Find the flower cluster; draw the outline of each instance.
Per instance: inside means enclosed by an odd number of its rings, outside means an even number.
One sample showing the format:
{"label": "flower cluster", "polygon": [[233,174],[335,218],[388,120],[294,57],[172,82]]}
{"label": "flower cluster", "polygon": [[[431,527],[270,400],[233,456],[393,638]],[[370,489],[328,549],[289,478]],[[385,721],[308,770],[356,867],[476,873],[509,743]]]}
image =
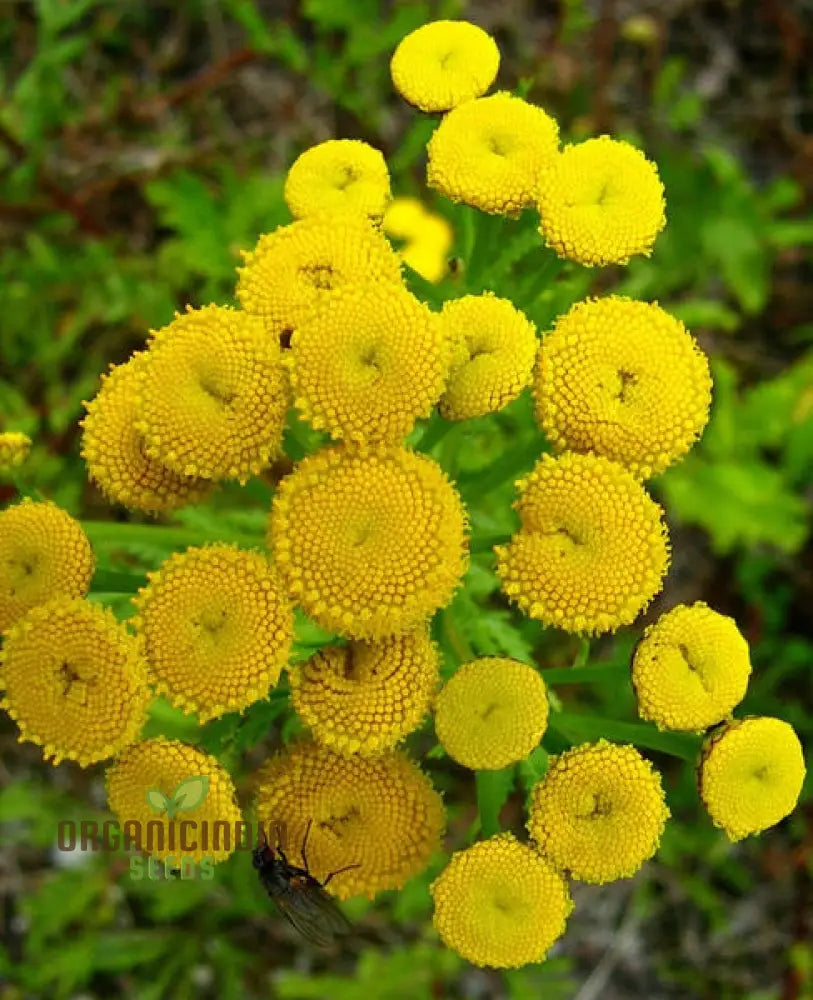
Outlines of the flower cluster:
{"label": "flower cluster", "polygon": [[28,435],[21,432],[0,432],[0,472],[7,472],[19,467],[25,462],[30,452],[32,442]]}
{"label": "flower cluster", "polygon": [[496,770],[525,759],[539,743],[547,725],[548,705],[544,682],[538,672],[531,667],[510,659],[493,657],[474,660],[461,666],[438,696],[435,708],[435,726],[439,742],[453,759],[471,769]]}
{"label": "flower cluster", "polygon": [[[254,807],[265,828],[283,833],[286,853],[341,899],[399,888],[429,865],[447,824],[443,800],[401,743],[423,746],[432,712],[439,754],[475,772],[482,840],[453,854],[432,885],[435,927],[445,944],[476,965],[510,968],[542,960],[563,931],[572,906],[567,878],[598,884],[633,875],[655,853],[669,815],[659,774],[635,746],[610,743],[603,719],[585,716],[588,742],[566,741],[569,721],[538,670],[508,641],[461,625],[454,595],[465,579],[483,587],[487,617],[500,602],[548,627],[583,635],[609,633],[635,622],[662,588],[671,553],[665,517],[644,483],[684,457],[705,428],[712,390],[707,360],[690,333],[660,306],[613,295],[579,301],[538,335],[535,322],[558,297],[540,279],[523,297],[529,316],[488,287],[528,255],[558,267],[557,255],[590,267],[649,253],[666,219],[657,168],[639,150],[604,135],[560,150],[558,123],[543,109],[506,91],[485,95],[497,76],[499,51],[487,32],[463,21],[437,21],[406,36],[391,58],[394,86],[414,107],[443,114],[427,145],[427,185],[458,206],[463,248],[481,268],[451,267],[452,228],[415,199],[390,199],[390,176],[382,153],[358,140],[332,139],[303,152],[289,170],[283,193],[293,220],[260,237],[235,276],[236,308],[212,304],[178,314],[125,363],[109,369],[83,417],[82,452],[89,475],[110,502],[159,517],[207,498],[221,481],[265,477],[246,491],[247,507],[269,482],[274,494],[266,510],[240,512],[267,527],[265,552],[217,542],[172,553],[137,591],[130,623],[86,599],[96,563],[81,525],[52,503],[26,500],[0,513],[0,606],[2,705],[48,758],[88,764],[115,756],[106,776],[109,806],[119,820],[160,829],[161,843],[137,845],[157,857],[228,858],[235,844],[172,844],[187,819],[232,826],[242,821],[232,778],[217,757],[171,739],[139,737],[154,694],[211,726],[201,738],[240,754],[243,722],[222,715],[244,712],[274,691],[273,712],[287,693],[306,733],[274,752],[253,777]],[[734,840],[763,830],[794,810],[805,773],[801,744],[788,723],[770,718],[731,719],[751,672],[748,646],[733,620],[699,603],[673,608],[643,632],[630,668],[640,716],[682,736],[646,732],[645,746],[669,746],[707,729],[697,783],[711,819]],[[527,402],[532,450],[495,461],[482,478],[455,460],[484,424],[495,429]],[[513,487],[518,527],[472,551],[493,550],[497,568],[470,564],[469,533],[487,526],[515,471],[532,467]],[[498,831],[500,806],[490,793],[516,773],[529,793],[526,843]],[[506,252],[482,239],[524,211],[540,214]],[[27,443],[0,435],[0,466],[15,465]],[[201,793],[178,820],[172,796],[192,782]],[[229,517],[230,486],[211,518]],[[203,512],[192,510],[180,530],[191,532]],[[487,255],[501,256],[490,281]]]}
{"label": "flower cluster", "polygon": [[293,613],[276,574],[265,556],[226,545],[215,545],[171,556],[157,572],[148,574],[149,583],[134,600],[139,612],[133,623],[144,642],[151,680],[157,692],[167,694],[176,706],[195,711],[202,722],[227,712],[243,709],[265,695],[277,681],[289,655],[293,633]]}
{"label": "flower cluster", "polygon": [[447,259],[453,243],[453,232],[448,222],[443,216],[430,212],[417,198],[399,197],[393,199],[388,205],[382,220],[382,231],[396,246],[400,246],[400,256],[404,264],[430,283],[440,282],[448,271]]}
{"label": "flower cluster", "polygon": [[146,680],[146,670],[141,645],[109,611],[84,599],[62,597],[38,606],[19,619],[7,633],[2,653],[2,676],[6,694],[2,703],[20,728],[20,738],[40,744],[44,755],[56,763],[69,758],[84,766],[110,757],[134,740],[143,724],[149,698]]}
{"label": "flower cluster", "polygon": [[35,502],[27,499],[0,512],[0,632],[5,632],[28,611],[56,597],[81,597],[87,594],[95,568],[95,559],[88,539],[80,524],[65,511],[51,502]]}
{"label": "flower cluster", "polygon": [[394,751],[374,757],[338,754],[318,744],[302,742],[263,765],[257,777],[257,815],[266,828],[282,824],[286,829],[290,860],[302,865],[301,847],[307,826],[311,824],[307,845],[307,859],[311,870],[320,880],[353,864],[330,882],[330,890],[341,898],[362,894],[371,897],[381,890],[401,888],[411,876],[423,870],[438,847],[446,820],[441,798],[418,767],[402,753]]}
{"label": "flower cluster", "polygon": [[630,472],[605,458],[568,452],[557,459],[545,454],[528,477],[518,484],[519,498],[515,506],[522,525],[507,546],[497,547],[498,571],[505,593],[531,617],[572,632],[593,633],[611,631],[632,622],[658,592],[668,565],[669,547],[661,510]]}

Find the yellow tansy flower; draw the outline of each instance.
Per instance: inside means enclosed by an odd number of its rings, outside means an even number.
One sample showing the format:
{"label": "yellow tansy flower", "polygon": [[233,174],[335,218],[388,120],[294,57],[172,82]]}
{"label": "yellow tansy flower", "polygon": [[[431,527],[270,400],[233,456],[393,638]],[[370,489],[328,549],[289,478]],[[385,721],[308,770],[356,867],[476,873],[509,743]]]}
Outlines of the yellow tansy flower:
{"label": "yellow tansy flower", "polygon": [[802,746],[793,728],[781,719],[767,717],[751,717],[724,725],[713,732],[705,743],[699,773],[700,796],[714,823],[725,831],[731,841],[737,841],[777,824],[794,810],[800,795],[806,772]]}
{"label": "yellow tansy flower", "polygon": [[566,921],[573,907],[566,882],[550,863],[530,847],[520,843],[510,834],[503,833],[456,853],[431,887],[434,904],[433,923],[445,945],[476,966],[514,968],[543,960],[553,943],[563,934]]}
{"label": "yellow tansy flower", "polygon": [[0,632],[6,631],[15,621],[32,608],[56,597],[79,597],[87,594],[95,567],[95,559],[88,539],[78,522],[64,510],[50,502],[35,502],[27,499],[0,512]]}
{"label": "yellow tansy flower", "polygon": [[12,626],[5,639],[0,673],[6,693],[2,703],[20,728],[20,738],[41,745],[44,756],[56,764],[65,759],[75,760],[83,767],[112,756],[138,737],[150,698],[141,646],[109,610],[80,598],[59,598],[32,609]]}
{"label": "yellow tansy flower", "polygon": [[543,337],[535,380],[536,414],[539,424],[557,449],[599,453],[619,462],[644,479],[659,473],[687,453],[707,422],[711,397],[711,380],[707,359],[682,323],[654,304],[612,296],[579,302],[558,319],[552,332]]}
{"label": "yellow tansy flower", "polygon": [[109,374],[102,376],[101,387],[92,401],[84,403],[87,412],[82,422],[82,455],[87,465],[88,475],[99,487],[110,502],[149,513],[167,511],[202,500],[213,489],[213,483],[206,479],[178,474],[146,454],[144,440],[136,428],[138,416],[136,398],[139,376],[147,363],[147,354],[143,352],[133,356],[127,363],[111,368]]}
{"label": "yellow tansy flower", "polygon": [[617,745],[601,740],[597,743],[578,746],[552,759],[546,775],[533,791],[527,828],[541,851],[554,865],[569,872],[573,878],[592,883],[603,883],[633,875],[656,851],[669,814],[659,775],[634,747]]}
{"label": "yellow tansy flower", "polygon": [[397,255],[379,229],[357,213],[321,213],[279,228],[272,233],[262,236],[253,252],[245,254],[245,266],[240,269],[236,294],[246,312],[261,317],[267,328],[286,346],[302,321],[309,317],[314,307],[340,287],[378,281],[383,281],[397,284],[401,282],[401,264]]}
{"label": "yellow tansy flower", "polygon": [[390,196],[390,182],[388,169],[382,153],[363,141],[348,139],[336,139],[323,142],[306,150],[295,160],[286,177],[284,195],[287,206],[296,219],[324,212],[356,211],[373,219],[380,219]]}
{"label": "yellow tansy flower", "polygon": [[428,211],[418,199],[406,197],[392,199],[387,208],[382,221],[382,230],[391,239],[395,241],[401,258],[406,265],[427,281],[434,283],[441,281],[448,271],[448,257],[452,247],[454,237],[452,228],[447,220],[442,216]]}
{"label": "yellow tansy flower", "polygon": [[292,474],[282,481],[274,499],[270,521],[269,544],[292,598],[319,624],[354,638],[372,639],[404,633],[422,624],[435,610],[449,601],[468,564],[465,512],[456,491],[435,461],[399,448],[378,448],[359,454],[338,448],[326,449],[303,460]]}
{"label": "yellow tansy flower", "polygon": [[289,668],[293,708],[311,729],[316,740],[341,753],[377,754],[392,747],[419,725],[428,712],[439,680],[439,654],[424,627],[406,635],[369,642],[351,641],[347,646],[327,646],[300,667]]}
{"label": "yellow tansy flower", "polygon": [[446,819],[441,799],[426,776],[404,755],[395,751],[379,757],[343,756],[315,743],[302,743],[273,758],[258,774],[257,815],[264,828],[272,830],[279,824],[285,829],[288,859],[297,865],[302,864],[301,845],[310,822],[306,856],[311,871],[320,881],[348,865],[357,865],[331,879],[328,890],[342,899],[357,895],[372,897],[381,890],[401,888],[408,879],[424,870],[438,847]]}
{"label": "yellow tansy flower", "polygon": [[748,644],[739,631],[734,620],[711,609],[705,603],[699,602],[691,606],[679,605],[660,617],[657,622],[647,628],[633,655],[632,678],[641,717],[654,722],[661,728],[675,730],[700,730],[721,722],[744,697],[751,669]]}
{"label": "yellow tansy flower", "polygon": [[398,442],[410,432],[417,418],[429,416],[445,385],[449,364],[449,345],[440,318],[401,285],[378,283],[340,289],[303,321],[292,338],[289,357],[294,404],[314,428],[326,429],[334,439],[343,439],[349,443]]}
{"label": "yellow tansy flower", "polygon": [[497,770],[526,758],[539,743],[547,727],[548,704],[545,686],[541,676],[530,666],[508,658],[487,657],[473,660],[463,665],[448,682],[437,697],[435,709],[435,725],[438,741],[452,758],[470,769]]}
{"label": "yellow tansy flower", "polygon": [[438,20],[421,26],[403,38],[397,47],[391,60],[391,73],[395,88],[409,103],[426,112],[446,111],[465,101],[484,94],[496,78],[500,60],[500,54],[494,39],[479,27],[467,21]]}
{"label": "yellow tansy flower", "polygon": [[166,694],[175,705],[197,713],[202,723],[225,712],[241,710],[266,695],[270,687],[276,684],[289,656],[293,635],[293,612],[276,574],[264,555],[220,544],[173,554],[157,572],[148,574],[150,584],[133,600],[140,612],[134,623],[145,644],[151,680],[159,693]]}
{"label": "yellow tansy flower", "polygon": [[7,471],[17,468],[25,462],[30,452],[32,442],[29,436],[21,432],[0,432],[0,472]]}
{"label": "yellow tansy flower", "polygon": [[180,315],[153,335],[145,363],[137,368],[136,429],[143,438],[146,454],[182,475],[218,479],[237,479],[242,483],[265,468],[280,451],[289,394],[278,345],[268,337],[259,319],[229,307],[209,306]]}
{"label": "yellow tansy flower", "polygon": [[[233,852],[242,815],[236,801],[234,786],[228,773],[214,757],[195,748],[177,741],[158,738],[136,743],[126,749],[105,774],[108,802],[120,825],[124,836],[133,836],[137,847],[156,858],[194,859],[210,858],[216,863],[226,860]],[[162,799],[171,801],[182,784],[187,788],[201,784],[202,801],[194,808],[180,810],[172,816],[160,807]]]}
{"label": "yellow tansy flower", "polygon": [[565,147],[561,154],[544,164],[538,179],[536,198],[541,221],[540,231],[548,244],[562,257],[590,266],[626,262],[635,254],[649,255],[657,235],[666,222],[663,189],[656,166],[637,149],[625,142],[602,136]]}
{"label": "yellow tansy flower", "polygon": [[517,484],[521,493],[515,506],[522,526],[507,545],[495,547],[498,571],[504,592],[528,615],[549,625],[578,633],[601,633],[631,623],[659,591],[669,562],[669,545],[661,509],[628,470],[602,457],[566,453],[558,458],[544,454],[528,477]]}
{"label": "yellow tansy flower", "polygon": [[558,124],[540,108],[510,94],[501,93],[467,102],[445,116],[428,143],[427,181],[430,186],[456,202],[463,202],[489,213],[515,216],[534,201],[537,177],[542,169],[558,155]]}
{"label": "yellow tansy flower", "polygon": [[440,402],[440,412],[447,420],[462,420],[498,411],[517,397],[531,381],[538,345],[535,327],[510,301],[487,292],[481,295],[469,295],[444,303],[442,318],[453,347],[453,352],[449,382]]}

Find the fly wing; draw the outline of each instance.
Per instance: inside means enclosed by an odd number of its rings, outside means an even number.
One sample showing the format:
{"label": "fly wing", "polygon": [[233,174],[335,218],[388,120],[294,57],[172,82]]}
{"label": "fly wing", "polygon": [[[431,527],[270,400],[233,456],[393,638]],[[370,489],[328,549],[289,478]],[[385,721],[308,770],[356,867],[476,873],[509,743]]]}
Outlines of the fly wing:
{"label": "fly wing", "polygon": [[272,891],[271,896],[280,912],[303,937],[320,947],[329,947],[337,935],[351,930],[350,923],[332,899],[316,881],[312,881],[300,888],[289,887],[284,891]]}

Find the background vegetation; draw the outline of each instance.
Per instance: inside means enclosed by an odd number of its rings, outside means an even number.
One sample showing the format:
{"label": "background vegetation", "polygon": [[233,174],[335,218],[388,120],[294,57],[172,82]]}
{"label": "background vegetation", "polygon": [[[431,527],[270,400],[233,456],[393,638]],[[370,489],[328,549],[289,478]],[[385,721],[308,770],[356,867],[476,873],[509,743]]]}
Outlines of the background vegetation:
{"label": "background vegetation", "polygon": [[[423,191],[423,149],[434,122],[407,109],[392,92],[387,61],[399,38],[435,16],[467,17],[494,33],[504,56],[500,79],[555,115],[570,140],[607,132],[639,142],[658,163],[666,187],[669,224],[650,259],[595,272],[571,267],[557,286],[540,296],[531,258],[497,260],[484,282],[512,269],[518,301],[543,328],[565,302],[609,289],[662,303],[690,326],[714,361],[715,399],[712,423],[691,456],[653,484],[668,511],[676,562],[648,620],[677,602],[702,599],[736,619],[752,645],[755,671],[743,711],[783,716],[811,744],[810,672],[813,655],[810,510],[813,481],[813,368],[809,201],[811,103],[805,3],[587,0],[484,2],[201,0],[140,3],[125,0],[3,0],[0,11],[0,429],[23,430],[37,442],[25,476],[36,488],[87,521],[102,562],[95,594],[126,615],[128,595],[116,591],[116,572],[142,573],[183,543],[260,533],[270,493],[267,481],[222,491],[212,505],[182,512],[158,530],[105,505],[79,462],[77,420],[108,362],[121,362],[182,305],[230,302],[239,252],[288,217],[281,196],[285,168],[303,148],[329,137],[361,137],[385,152],[397,194]],[[383,1000],[445,998],[796,998],[813,996],[810,786],[792,819],[733,848],[700,812],[688,768],[656,751],[674,816],[658,857],[634,879],[604,887],[576,886],[577,907],[565,938],[545,965],[503,975],[475,970],[439,946],[429,927],[428,884],[444,860],[402,892],[347,907],[359,929],[340,954],[317,954],[292,937],[270,908],[244,854],[217,868],[214,882],[134,882],[125,855],[60,855],[54,850],[57,819],[104,817],[103,768],[49,767],[3,714],[0,718],[0,922],[0,994],[5,998],[281,997]],[[567,666],[579,652],[577,640],[521,622],[495,594],[486,555],[476,560],[468,586],[490,613],[473,616],[465,595],[444,616],[443,641],[478,653],[505,652],[550,667]],[[438,446],[475,457],[456,471],[464,496],[473,469],[499,458],[478,528],[496,533],[510,528],[511,475],[530,467],[534,434],[526,400],[498,419],[462,424]],[[159,703],[147,729],[192,740],[228,759],[242,793],[251,770],[295,731],[283,698],[203,728]],[[639,627],[595,644],[590,656],[607,667],[606,681],[554,689],[569,716],[584,710],[632,720],[635,706],[624,671]],[[461,847],[477,814],[473,776],[438,756],[426,763],[449,808],[448,847]],[[521,774],[502,811],[502,826],[520,828],[526,775]],[[437,201],[463,241],[465,214]],[[15,484],[0,482],[0,503],[16,499]],[[319,638],[302,626],[300,653]],[[431,746],[431,730],[416,735],[416,749]]]}

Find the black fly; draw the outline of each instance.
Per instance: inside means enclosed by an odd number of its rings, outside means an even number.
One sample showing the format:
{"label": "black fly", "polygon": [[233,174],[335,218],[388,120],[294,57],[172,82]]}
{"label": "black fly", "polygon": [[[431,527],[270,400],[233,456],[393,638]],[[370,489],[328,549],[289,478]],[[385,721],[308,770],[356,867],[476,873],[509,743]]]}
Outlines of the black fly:
{"label": "black fly", "polygon": [[306,829],[301,850],[304,867],[300,868],[289,862],[280,843],[278,827],[276,848],[271,848],[263,831],[263,844],[253,851],[253,863],[258,872],[261,882],[281,913],[301,935],[317,946],[330,947],[336,935],[351,931],[351,925],[325,888],[337,874],[360,866],[354,863],[330,873],[322,883],[309,872],[306,854],[306,847],[312,823],[310,819]]}

